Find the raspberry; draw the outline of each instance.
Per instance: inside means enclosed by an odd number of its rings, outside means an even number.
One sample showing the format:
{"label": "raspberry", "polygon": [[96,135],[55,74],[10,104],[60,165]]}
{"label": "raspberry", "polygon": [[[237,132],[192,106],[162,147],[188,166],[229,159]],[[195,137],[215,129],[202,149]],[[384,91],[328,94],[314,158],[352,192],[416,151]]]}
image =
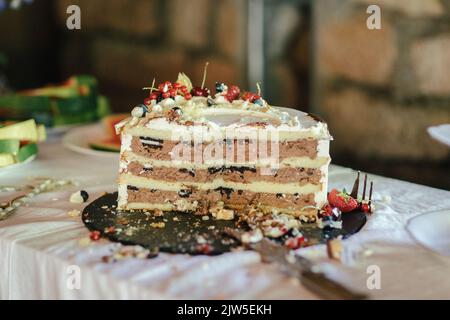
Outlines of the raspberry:
{"label": "raspberry", "polygon": [[225,95],[225,98],[230,102],[234,101],[234,100],[238,99],[238,98],[240,94],[240,88],[234,85],[230,87]]}

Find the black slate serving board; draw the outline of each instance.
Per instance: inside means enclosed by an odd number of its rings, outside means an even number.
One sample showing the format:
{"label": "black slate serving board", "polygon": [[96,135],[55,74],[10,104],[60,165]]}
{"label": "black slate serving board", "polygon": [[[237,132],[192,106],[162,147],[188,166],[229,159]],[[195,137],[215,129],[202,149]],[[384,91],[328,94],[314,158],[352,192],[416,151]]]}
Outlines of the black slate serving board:
{"label": "black slate serving board", "polygon": [[[202,254],[215,255],[225,253],[241,244],[224,233],[225,228],[231,228],[245,230],[246,226],[238,226],[235,221],[216,220],[212,218],[204,221],[201,216],[191,214],[175,212],[167,212],[161,217],[156,217],[149,213],[137,210],[133,212],[118,211],[116,207],[117,203],[117,193],[113,193],[102,196],[86,206],[82,214],[82,219],[87,228],[92,231],[96,230],[109,240],[127,245],[140,245],[148,249],[171,253]],[[343,229],[320,229],[315,224],[307,225],[301,229],[302,234],[312,243],[324,243],[329,239],[342,235],[345,238],[359,231],[364,225],[366,221],[366,214],[357,211],[343,214]],[[163,222],[165,224],[164,228],[158,228],[150,225]],[[286,235],[273,241],[282,242],[290,235]]]}

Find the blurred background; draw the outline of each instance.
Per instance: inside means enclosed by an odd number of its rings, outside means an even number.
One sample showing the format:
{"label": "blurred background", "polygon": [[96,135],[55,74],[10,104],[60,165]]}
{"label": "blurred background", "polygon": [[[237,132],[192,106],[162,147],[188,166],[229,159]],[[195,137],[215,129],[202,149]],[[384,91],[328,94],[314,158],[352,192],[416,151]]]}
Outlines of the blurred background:
{"label": "blurred background", "polygon": [[[200,83],[205,62],[210,61],[207,85],[211,88],[216,80],[254,91],[256,81],[262,81],[264,97],[273,105],[287,106],[318,114],[327,121],[335,139],[331,150],[334,163],[388,176],[450,190],[450,149],[429,137],[426,127],[450,122],[450,0],[179,0],[46,0],[22,1],[20,9],[10,8],[10,1],[0,0],[0,91],[29,89],[63,81],[75,74],[90,74],[98,80],[99,91],[107,97],[114,112],[129,112],[133,106],[141,102],[145,95],[141,88],[150,85],[154,76],[158,82],[175,79],[179,71],[187,73],[195,83]],[[379,4],[382,15],[382,30],[369,30],[366,25],[367,7],[371,4]],[[81,9],[81,30],[67,30],[67,6],[77,4]]]}

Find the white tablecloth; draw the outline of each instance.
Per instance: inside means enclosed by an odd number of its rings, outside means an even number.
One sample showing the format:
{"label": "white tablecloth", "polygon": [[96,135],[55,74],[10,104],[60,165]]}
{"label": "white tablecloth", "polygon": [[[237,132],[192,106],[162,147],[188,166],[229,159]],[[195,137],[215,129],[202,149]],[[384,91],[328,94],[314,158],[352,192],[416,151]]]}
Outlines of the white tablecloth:
{"label": "white tablecloth", "polygon": [[[79,217],[70,217],[67,212],[73,209],[82,210],[83,206],[68,202],[70,194],[76,190],[83,189],[88,191],[92,201],[104,192],[114,192],[118,161],[113,157],[100,157],[78,154],[63,148],[58,139],[43,144],[37,160],[24,166],[0,172],[0,185],[23,185],[37,177],[48,177],[60,179],[70,179],[80,182],[78,187],[67,187],[54,192],[39,195],[26,207],[20,208],[14,216],[0,223],[0,299],[154,299],[200,298],[217,299],[225,298],[236,299],[316,299],[297,280],[286,277],[278,271],[275,266],[261,263],[259,255],[250,251],[230,253],[214,257],[161,254],[155,259],[130,258],[114,262],[102,262],[102,258],[117,250],[119,245],[102,240],[83,247],[79,240],[89,236]],[[326,259],[324,246],[301,249],[299,253],[315,260],[328,275],[351,287],[367,293],[373,298],[450,298],[450,260],[417,246],[405,230],[405,223],[412,217],[429,211],[450,208],[450,192],[430,188],[396,180],[370,175],[370,179],[374,181],[377,210],[361,232],[344,241],[344,263],[332,262]],[[330,187],[350,189],[355,177],[355,172],[349,169],[331,166],[330,175]],[[378,265],[381,271],[381,289],[369,290],[366,285],[368,265]],[[81,271],[81,288],[75,290],[66,284],[71,275],[69,266],[77,265]],[[392,197],[392,202],[380,200]],[[0,194],[0,201],[5,199],[5,195]]]}

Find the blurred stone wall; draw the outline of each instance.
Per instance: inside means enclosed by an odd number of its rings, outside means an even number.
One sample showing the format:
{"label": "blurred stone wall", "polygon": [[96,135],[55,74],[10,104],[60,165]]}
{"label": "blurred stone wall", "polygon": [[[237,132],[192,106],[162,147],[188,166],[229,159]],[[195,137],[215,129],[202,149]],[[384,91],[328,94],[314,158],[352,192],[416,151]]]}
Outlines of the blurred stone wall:
{"label": "blurred stone wall", "polygon": [[[62,50],[60,61],[62,72],[68,74],[75,72],[87,72],[95,74],[99,79],[102,87],[113,97],[113,105],[116,110],[127,111],[145,95],[140,88],[150,85],[154,76],[158,82],[176,79],[178,72],[186,72],[194,82],[200,84],[206,60],[210,62],[208,74],[207,86],[214,87],[215,81],[222,81],[239,85],[245,85],[245,55],[242,51],[246,27],[243,20],[245,16],[245,1],[233,0],[193,0],[189,1],[179,0],[115,0],[103,1],[81,0],[60,0],[55,2],[54,10],[57,17],[57,25],[61,33]],[[80,6],[82,15],[82,29],[78,31],[68,31],[65,26],[67,17],[66,9],[69,4],[76,4]]]}
{"label": "blurred stone wall", "polygon": [[[326,119],[335,138],[332,149],[336,158],[345,157],[368,159],[374,162],[387,159],[403,162],[415,161],[424,163],[448,161],[449,149],[428,137],[427,126],[450,123],[450,1],[446,0],[317,0],[312,3],[314,7],[313,25],[314,35],[314,109]],[[365,12],[369,4],[378,4],[381,9],[382,30],[369,30],[365,24],[369,14]]]}

